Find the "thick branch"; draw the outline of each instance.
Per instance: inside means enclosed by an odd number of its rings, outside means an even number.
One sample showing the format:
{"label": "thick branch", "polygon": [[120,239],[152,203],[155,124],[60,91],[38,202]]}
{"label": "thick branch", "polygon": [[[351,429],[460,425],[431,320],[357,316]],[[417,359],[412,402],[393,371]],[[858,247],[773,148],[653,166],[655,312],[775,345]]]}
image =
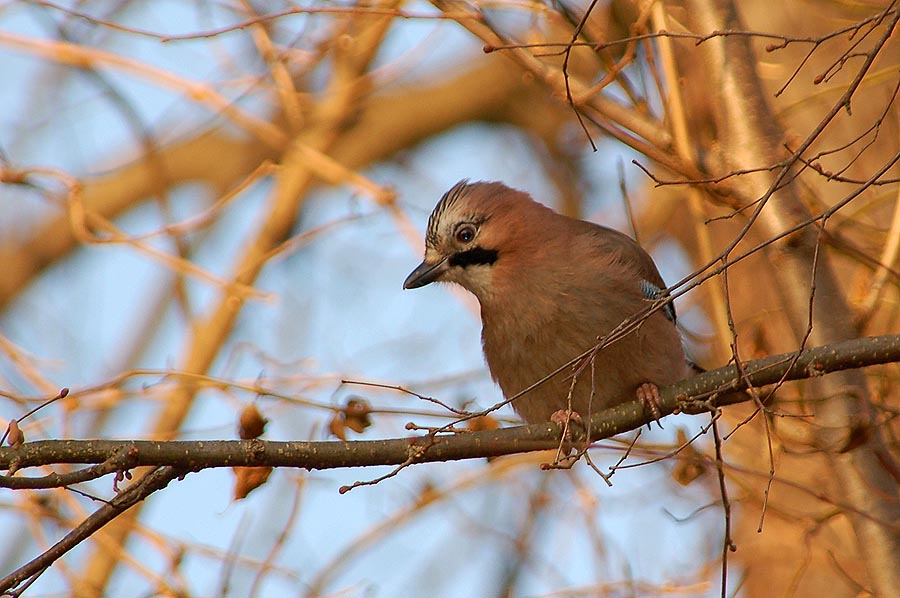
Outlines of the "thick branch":
{"label": "thick branch", "polygon": [[[486,431],[382,440],[344,442],[340,441],[294,442],[219,440],[211,441],[73,440],[49,440],[26,443],[18,448],[0,447],[0,468],[9,469],[64,463],[103,463],[127,454],[129,466],[172,466],[189,472],[214,467],[251,466],[301,467],[309,470],[455,460],[502,455],[554,448],[558,445],[560,432],[556,424],[550,422]],[[692,412],[750,399],[741,392],[727,392],[750,384],[757,386],[824,375],[831,372],[900,361],[900,334],[852,340],[752,361],[742,364],[743,380],[734,364],[711,371],[661,389],[661,410],[664,415],[684,410]],[[591,419],[591,440],[603,439],[647,424],[652,418],[638,402],[630,402],[595,413]],[[705,401],[685,397],[703,397],[722,392],[722,399]],[[2,485],[13,486],[8,479]]]}

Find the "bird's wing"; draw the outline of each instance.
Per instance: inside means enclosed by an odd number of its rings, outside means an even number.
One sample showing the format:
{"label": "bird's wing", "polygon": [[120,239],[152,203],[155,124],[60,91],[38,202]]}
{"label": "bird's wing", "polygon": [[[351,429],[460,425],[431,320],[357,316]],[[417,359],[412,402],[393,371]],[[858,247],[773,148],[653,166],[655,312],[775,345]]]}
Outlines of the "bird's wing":
{"label": "bird's wing", "polygon": [[[641,291],[647,299],[654,300],[665,295],[666,285],[651,256],[634,240],[626,234],[604,226],[588,222],[584,222],[583,232],[589,235],[591,239],[591,244],[604,254],[612,256],[614,260],[626,265],[637,276]],[[669,303],[664,309],[665,315],[674,322],[676,316],[673,303]]]}
{"label": "bird's wing", "polygon": [[665,289],[666,286],[652,258],[637,242],[627,235],[616,230],[600,225],[582,221],[585,226],[583,231],[591,236],[592,244],[605,254],[616,256],[617,260],[631,267],[640,278],[647,281],[660,289]]}

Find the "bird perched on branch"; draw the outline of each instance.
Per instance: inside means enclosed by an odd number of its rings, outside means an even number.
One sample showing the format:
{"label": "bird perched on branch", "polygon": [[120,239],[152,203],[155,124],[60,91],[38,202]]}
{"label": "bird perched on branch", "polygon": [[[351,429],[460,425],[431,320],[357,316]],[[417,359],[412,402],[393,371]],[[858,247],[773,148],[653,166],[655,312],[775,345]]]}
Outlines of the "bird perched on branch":
{"label": "bird perched on branch", "polygon": [[403,282],[406,290],[437,282],[457,283],[475,295],[481,306],[483,350],[492,376],[519,415],[527,422],[561,421],[559,417],[589,417],[593,411],[638,398],[658,417],[658,388],[688,377],[692,372],[675,325],[675,310],[671,304],[658,305],[666,287],[652,259],[633,239],[612,229],[561,215],[537,202],[527,194],[497,182],[459,182],[442,197],[431,214],[427,227],[425,259]]}

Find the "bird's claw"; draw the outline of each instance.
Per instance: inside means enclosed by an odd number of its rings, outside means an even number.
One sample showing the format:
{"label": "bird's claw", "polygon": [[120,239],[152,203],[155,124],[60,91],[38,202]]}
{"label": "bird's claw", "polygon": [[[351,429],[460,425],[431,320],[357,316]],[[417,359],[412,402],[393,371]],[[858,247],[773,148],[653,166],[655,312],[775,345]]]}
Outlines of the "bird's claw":
{"label": "bird's claw", "polygon": [[550,417],[550,421],[560,426],[564,431],[564,441],[569,442],[572,440],[572,435],[571,430],[572,422],[578,425],[584,430],[584,423],[582,417],[575,411],[568,409],[562,409],[554,412]]}
{"label": "bird's claw", "polygon": [[654,384],[650,383],[642,383],[636,390],[636,395],[643,408],[650,411],[658,426],[662,428],[660,421],[662,415],[661,410],[661,401],[658,387]]}
{"label": "bird's claw", "polygon": [[579,413],[569,409],[560,409],[551,414],[550,419],[552,422],[562,426],[566,425],[573,421],[583,425],[583,420]]}
{"label": "bird's claw", "polygon": [[577,462],[581,455],[581,451],[576,451],[572,454],[574,447],[573,442],[573,425],[577,425],[580,429],[581,434],[586,433],[586,427],[580,414],[570,409],[560,409],[551,414],[550,421],[558,425],[562,428],[562,436],[559,448],[554,463],[542,465],[542,469],[569,469]]}

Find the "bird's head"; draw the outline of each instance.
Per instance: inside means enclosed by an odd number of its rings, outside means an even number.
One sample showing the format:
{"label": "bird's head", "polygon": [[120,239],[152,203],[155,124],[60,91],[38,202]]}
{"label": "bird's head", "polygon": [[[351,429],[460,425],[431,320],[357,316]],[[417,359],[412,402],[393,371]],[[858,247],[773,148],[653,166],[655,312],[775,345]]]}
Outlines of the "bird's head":
{"label": "bird's head", "polygon": [[479,182],[473,183],[463,180],[443,195],[430,216],[425,239],[426,247],[424,261],[405,279],[404,289],[413,289],[435,282],[454,282],[464,287],[482,300],[491,294],[494,277],[498,270],[529,245],[528,223],[535,210],[551,212],[534,201],[526,194],[495,182]]}

